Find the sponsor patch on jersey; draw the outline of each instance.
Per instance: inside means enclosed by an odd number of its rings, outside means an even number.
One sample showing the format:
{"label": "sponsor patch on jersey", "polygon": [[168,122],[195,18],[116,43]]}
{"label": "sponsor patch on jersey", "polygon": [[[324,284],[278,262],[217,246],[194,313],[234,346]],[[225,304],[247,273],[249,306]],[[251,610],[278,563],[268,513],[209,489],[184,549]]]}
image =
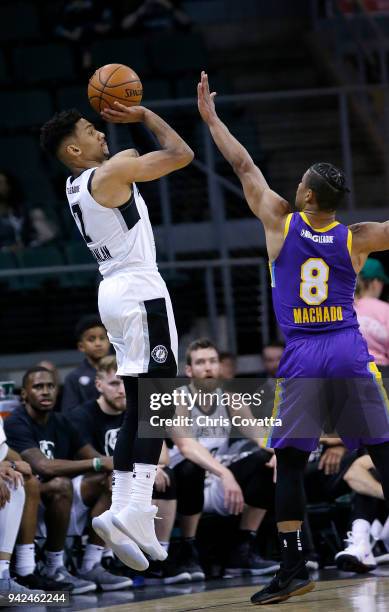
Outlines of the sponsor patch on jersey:
{"label": "sponsor patch on jersey", "polygon": [[334,236],[321,235],[317,235],[313,234],[308,230],[306,229],[302,229],[300,235],[305,238],[307,238],[313,241],[314,242],[324,244],[333,244],[334,240]]}
{"label": "sponsor patch on jersey", "polygon": [[168,352],[167,348],[163,345],[158,345],[152,350],[151,354],[152,358],[158,363],[162,363],[166,362],[168,356]]}

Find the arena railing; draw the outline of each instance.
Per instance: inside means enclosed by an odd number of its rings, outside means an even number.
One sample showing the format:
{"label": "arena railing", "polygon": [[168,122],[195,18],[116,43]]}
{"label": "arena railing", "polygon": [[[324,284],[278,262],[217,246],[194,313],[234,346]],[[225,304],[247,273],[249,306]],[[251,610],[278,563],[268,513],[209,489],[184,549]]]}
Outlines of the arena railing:
{"label": "arena railing", "polygon": [[[196,318],[201,318],[200,311],[202,311],[201,302],[205,301],[206,332],[222,347],[234,353],[238,351],[240,345],[245,343],[244,337],[239,343],[239,334],[250,338],[250,343],[259,353],[260,347],[269,341],[270,335],[269,316],[269,284],[267,276],[267,265],[264,258],[246,258],[163,262],[158,265],[169,286],[169,273],[191,272],[188,281],[192,282],[194,272],[200,276],[202,287],[196,285],[197,303],[190,302],[185,307],[196,323]],[[101,278],[94,263],[89,264],[53,266],[34,268],[15,268],[11,270],[0,270],[0,284],[3,279],[37,275],[58,278],[63,274],[73,273],[79,275],[85,272],[96,271],[96,284]],[[179,318],[183,312],[177,314]]]}

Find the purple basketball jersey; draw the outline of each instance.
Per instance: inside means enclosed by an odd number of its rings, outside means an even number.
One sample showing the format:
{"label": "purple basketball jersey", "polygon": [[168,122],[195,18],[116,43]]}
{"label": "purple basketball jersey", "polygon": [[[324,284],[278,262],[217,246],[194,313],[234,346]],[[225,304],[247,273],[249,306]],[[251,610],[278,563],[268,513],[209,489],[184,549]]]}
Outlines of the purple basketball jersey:
{"label": "purple basketball jersey", "polygon": [[280,253],[274,262],[270,263],[273,303],[277,320],[287,341],[313,333],[336,331],[348,328],[358,328],[358,321],[353,307],[356,275],[352,266],[351,255],[352,233],[346,226],[336,221],[324,228],[315,229],[311,226],[305,214],[296,212],[288,215],[285,228],[285,240]]}

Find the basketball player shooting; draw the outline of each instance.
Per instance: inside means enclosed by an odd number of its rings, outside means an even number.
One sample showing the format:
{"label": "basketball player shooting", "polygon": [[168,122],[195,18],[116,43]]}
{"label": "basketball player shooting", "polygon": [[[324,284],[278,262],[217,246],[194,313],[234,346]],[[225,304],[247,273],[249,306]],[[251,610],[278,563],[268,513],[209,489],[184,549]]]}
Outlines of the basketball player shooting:
{"label": "basketball player shooting", "polygon": [[114,451],[114,466],[111,508],[92,521],[97,533],[125,564],[139,571],[147,569],[149,564],[143,552],[155,560],[164,560],[168,555],[155,537],[154,522],[157,507],[151,505],[153,486],[163,438],[146,439],[138,437],[138,377],[175,377],[177,373],[177,335],[171,301],[165,284],[157,269],[154,239],[146,205],[137,187],[138,182],[152,181],[187,166],[193,160],[193,152],[180,136],[156,114],[142,106],[127,107],[115,101],[115,108],[104,110],[101,114],[105,120],[116,123],[142,123],[158,140],[161,149],[139,156],[135,150],[124,150],[110,158],[108,147],[104,133],[99,131],[76,110],[63,111],[56,115],[41,128],[41,144],[44,150],[58,158],[72,172],[65,186],[71,213],[86,244],[97,261],[103,279],[99,287],[98,300],[100,315],[116,352],[118,372],[125,384],[127,408]]}
{"label": "basketball player shooting", "polygon": [[[270,266],[274,309],[277,320],[286,338],[286,347],[279,366],[274,414],[282,420],[282,426],[272,433],[266,445],[274,448],[277,460],[276,515],[282,558],[281,567],[269,585],[251,597],[253,604],[277,603],[295,595],[303,594],[313,589],[304,561],[300,537],[304,508],[303,474],[310,452],[316,448],[321,431],[320,419],[305,418],[303,414],[311,415],[320,403],[320,383],[327,379],[356,380],[361,392],[356,394],[349,421],[361,420],[367,423],[366,435],[357,437],[350,435],[350,422],[339,432],[348,448],[366,447],[381,477],[385,498],[389,501],[389,425],[387,409],[388,401],[379,372],[360,332],[353,306],[356,277],[370,252],[389,250],[389,223],[361,223],[347,227],[336,221],[336,212],[347,190],[343,173],[330,163],[316,163],[305,172],[297,189],[295,205],[297,212],[292,212],[288,202],[272,190],[246,150],[233,136],[217,115],[214,102],[215,93],[210,93],[207,74],[203,72],[198,87],[198,108],[218,148],[240,180],[250,209],[263,223]],[[308,399],[306,394],[308,378],[317,393]]]}

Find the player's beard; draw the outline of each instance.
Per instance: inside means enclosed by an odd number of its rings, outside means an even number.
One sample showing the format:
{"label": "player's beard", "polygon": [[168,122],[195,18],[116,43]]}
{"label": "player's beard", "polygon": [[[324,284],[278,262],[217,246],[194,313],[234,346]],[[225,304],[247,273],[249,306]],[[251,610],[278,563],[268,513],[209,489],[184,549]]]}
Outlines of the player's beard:
{"label": "player's beard", "polygon": [[118,407],[118,405],[116,402],[108,400],[106,397],[105,400],[109,407],[119,414],[120,414],[124,411],[126,407],[126,403],[124,399],[123,405],[124,404],[122,409],[122,407]]}

